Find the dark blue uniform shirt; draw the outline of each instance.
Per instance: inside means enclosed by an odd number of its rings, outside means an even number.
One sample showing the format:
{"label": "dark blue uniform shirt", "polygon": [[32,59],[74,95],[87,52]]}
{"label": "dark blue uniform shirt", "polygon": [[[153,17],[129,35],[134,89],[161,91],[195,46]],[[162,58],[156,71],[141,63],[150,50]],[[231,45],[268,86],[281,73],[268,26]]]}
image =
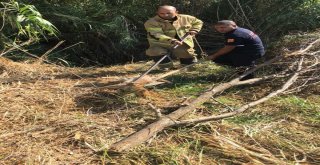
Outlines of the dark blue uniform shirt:
{"label": "dark blue uniform shirt", "polygon": [[259,58],[265,54],[263,53],[265,53],[263,44],[260,38],[253,32],[247,29],[241,28],[239,27],[234,30],[225,34],[225,45],[232,45],[237,47],[231,51],[232,54],[239,56],[250,56],[253,58]]}

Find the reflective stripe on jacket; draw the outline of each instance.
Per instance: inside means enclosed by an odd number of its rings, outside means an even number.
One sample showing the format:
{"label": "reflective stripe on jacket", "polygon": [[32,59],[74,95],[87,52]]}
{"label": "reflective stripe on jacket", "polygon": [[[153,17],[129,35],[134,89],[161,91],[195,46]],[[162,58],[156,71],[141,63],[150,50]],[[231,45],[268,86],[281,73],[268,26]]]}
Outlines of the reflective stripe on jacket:
{"label": "reflective stripe on jacket", "polygon": [[[178,14],[177,19],[172,22],[173,21],[165,20],[163,19],[158,16],[156,16],[146,21],[144,25],[146,30],[148,33],[148,39],[150,46],[170,46],[171,42],[176,36],[180,38],[190,31],[195,31],[199,32],[202,28],[203,22],[195,17],[189,15]],[[193,38],[190,36],[184,40],[185,43],[191,47],[194,47]]]}

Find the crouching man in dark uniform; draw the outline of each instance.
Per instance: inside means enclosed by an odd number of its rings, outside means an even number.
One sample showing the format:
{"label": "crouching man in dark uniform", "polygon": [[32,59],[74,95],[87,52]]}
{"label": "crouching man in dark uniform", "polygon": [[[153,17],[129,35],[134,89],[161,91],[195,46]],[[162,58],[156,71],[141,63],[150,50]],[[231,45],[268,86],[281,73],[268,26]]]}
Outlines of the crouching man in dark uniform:
{"label": "crouching man in dark uniform", "polygon": [[[207,59],[211,60],[216,63],[230,66],[235,67],[246,67],[248,68],[254,65],[255,61],[263,56],[265,52],[263,44],[260,38],[253,32],[247,29],[242,28],[238,27],[234,21],[228,20],[218,21],[213,27],[220,33],[224,33],[225,39],[225,46],[217,51],[217,52],[207,57]],[[250,74],[245,77],[240,80],[243,80],[252,78],[255,76],[252,74]],[[239,74],[244,73],[240,71]]]}

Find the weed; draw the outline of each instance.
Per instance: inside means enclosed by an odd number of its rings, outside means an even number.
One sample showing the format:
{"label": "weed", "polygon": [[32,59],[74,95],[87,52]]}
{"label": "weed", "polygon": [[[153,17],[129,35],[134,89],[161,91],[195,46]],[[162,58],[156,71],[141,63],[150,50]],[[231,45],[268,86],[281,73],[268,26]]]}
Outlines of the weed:
{"label": "weed", "polygon": [[313,102],[307,99],[304,99],[297,96],[286,96],[288,97],[283,97],[278,100],[278,104],[280,104],[282,109],[285,110],[290,111],[290,115],[292,116],[294,114],[300,118],[303,118],[309,122],[314,123],[320,123],[320,110],[319,112],[320,105],[319,103]]}
{"label": "weed", "polygon": [[250,125],[258,123],[267,122],[271,121],[272,118],[271,117],[261,113],[262,112],[254,112],[256,113],[246,114],[239,116],[228,119],[226,119],[227,121],[237,124],[250,124]]}

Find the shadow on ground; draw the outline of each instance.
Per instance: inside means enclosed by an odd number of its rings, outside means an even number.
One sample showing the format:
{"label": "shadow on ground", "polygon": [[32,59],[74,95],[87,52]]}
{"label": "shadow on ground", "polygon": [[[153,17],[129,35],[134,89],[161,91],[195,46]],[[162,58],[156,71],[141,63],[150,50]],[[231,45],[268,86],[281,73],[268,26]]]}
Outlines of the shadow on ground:
{"label": "shadow on ground", "polygon": [[117,110],[122,110],[127,109],[128,106],[130,106],[123,98],[116,93],[112,91],[96,91],[98,92],[87,93],[83,95],[79,96],[75,98],[76,106],[78,108],[86,110],[88,114],[104,113],[105,112]]}

